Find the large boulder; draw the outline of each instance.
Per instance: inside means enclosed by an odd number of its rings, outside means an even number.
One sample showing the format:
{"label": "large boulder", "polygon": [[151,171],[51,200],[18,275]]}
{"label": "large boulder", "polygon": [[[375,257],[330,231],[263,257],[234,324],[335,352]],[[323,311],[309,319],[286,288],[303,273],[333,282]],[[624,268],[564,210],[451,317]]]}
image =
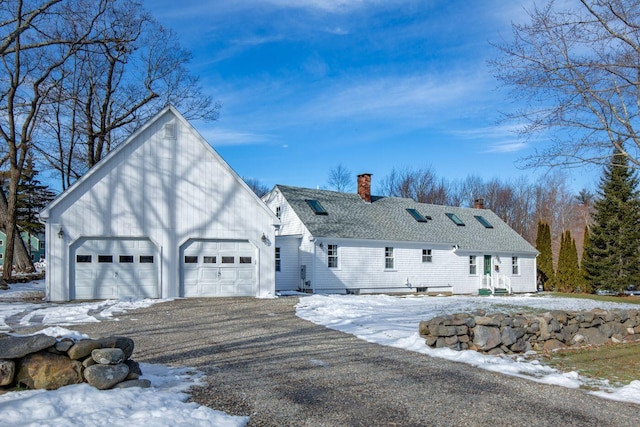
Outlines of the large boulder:
{"label": "large boulder", "polygon": [[496,347],[501,344],[501,336],[500,329],[496,327],[485,326],[478,324],[473,329],[473,344],[481,351],[487,351]]}
{"label": "large boulder", "polygon": [[111,336],[113,337],[102,338],[97,341],[100,343],[100,348],[119,348],[123,351],[125,355],[125,360],[131,357],[133,353],[134,349],[134,342],[131,338],[120,336]]}
{"label": "large boulder", "polygon": [[42,334],[26,336],[5,336],[4,338],[0,338],[0,359],[17,359],[25,356],[31,353],[35,353],[52,346],[56,345],[56,339],[57,338]]}
{"label": "large boulder", "polygon": [[19,363],[16,375],[16,382],[25,386],[31,389],[41,389],[54,390],[64,386],[83,382],[82,373],[82,366],[80,362],[70,359],[64,355],[59,355],[44,351],[31,354],[23,358]]}
{"label": "large boulder", "polygon": [[89,384],[101,390],[109,389],[126,379],[129,373],[129,369],[126,364],[108,365],[97,364],[88,367],[84,371],[84,377]]}

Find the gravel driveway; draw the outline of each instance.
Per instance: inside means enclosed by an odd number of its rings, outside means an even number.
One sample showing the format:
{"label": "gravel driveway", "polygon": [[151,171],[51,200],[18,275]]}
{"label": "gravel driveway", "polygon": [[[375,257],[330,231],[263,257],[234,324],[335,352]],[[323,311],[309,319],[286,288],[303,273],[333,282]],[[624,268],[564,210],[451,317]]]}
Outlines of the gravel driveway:
{"label": "gravel driveway", "polygon": [[158,304],[116,316],[119,320],[72,327],[93,337],[116,334],[129,336],[135,340],[136,348],[133,358],[139,361],[197,368],[207,373],[207,387],[191,389],[192,400],[230,414],[251,416],[249,426],[604,426],[640,426],[640,409],[637,405],[614,402],[591,396],[582,391],[540,384],[402,350],[368,343],[349,335],[312,324],[295,316],[296,296],[269,300],[249,298],[189,299]]}

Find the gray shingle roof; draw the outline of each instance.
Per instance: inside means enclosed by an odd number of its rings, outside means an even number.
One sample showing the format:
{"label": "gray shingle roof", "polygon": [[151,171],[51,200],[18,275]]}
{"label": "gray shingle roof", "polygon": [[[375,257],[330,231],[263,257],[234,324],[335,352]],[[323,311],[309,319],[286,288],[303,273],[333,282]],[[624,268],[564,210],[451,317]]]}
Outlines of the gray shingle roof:
{"label": "gray shingle roof", "polygon": [[[372,196],[372,203],[366,203],[356,194],[277,185],[278,189],[313,236],[319,237],[392,241],[401,241],[458,245],[461,250],[536,254],[537,250],[490,210],[455,207],[418,203],[410,199],[402,198]],[[316,215],[305,201],[307,199],[318,200],[327,211],[327,215]],[[425,223],[416,221],[405,209],[414,208],[423,215],[432,218]],[[458,226],[445,215],[452,212],[464,222],[466,226]],[[483,216],[494,228],[486,228],[473,215]]]}

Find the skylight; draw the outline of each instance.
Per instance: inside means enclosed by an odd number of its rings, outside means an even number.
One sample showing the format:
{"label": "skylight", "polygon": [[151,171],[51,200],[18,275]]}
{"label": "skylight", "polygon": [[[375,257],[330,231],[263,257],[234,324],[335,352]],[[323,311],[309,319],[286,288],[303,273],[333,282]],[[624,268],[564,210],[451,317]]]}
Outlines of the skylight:
{"label": "skylight", "polygon": [[477,215],[473,217],[480,222],[485,228],[493,228],[493,224],[489,223],[487,219],[486,219],[482,216]]}
{"label": "skylight", "polygon": [[465,226],[465,224],[458,216],[453,213],[446,213],[446,216],[450,219],[458,226]]}
{"label": "skylight", "polygon": [[327,211],[324,208],[318,200],[312,199],[305,199],[305,201],[313,211],[316,215],[328,215]]}
{"label": "skylight", "polygon": [[427,222],[427,219],[419,212],[416,209],[412,208],[407,208],[406,211],[418,222]]}

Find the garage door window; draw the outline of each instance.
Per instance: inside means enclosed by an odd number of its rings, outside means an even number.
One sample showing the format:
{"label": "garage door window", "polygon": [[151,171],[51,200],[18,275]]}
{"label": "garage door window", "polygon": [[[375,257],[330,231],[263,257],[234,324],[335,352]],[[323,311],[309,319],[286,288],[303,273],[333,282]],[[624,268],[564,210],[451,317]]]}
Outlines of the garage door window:
{"label": "garage door window", "polygon": [[113,261],[113,256],[111,255],[98,255],[98,263],[112,263]]}
{"label": "garage door window", "polygon": [[203,259],[203,263],[208,264],[215,264],[216,262],[216,257],[214,256],[204,256]]}
{"label": "garage door window", "polygon": [[185,264],[194,264],[198,262],[198,257],[196,256],[185,256],[184,259]]}
{"label": "garage door window", "polygon": [[134,261],[134,257],[131,255],[120,255],[119,258],[119,263],[133,263]]}
{"label": "garage door window", "polygon": [[154,263],[154,256],[144,256],[144,255],[139,257],[139,261],[141,264],[144,263]]}
{"label": "garage door window", "polygon": [[92,256],[90,255],[77,255],[76,258],[76,262],[79,263],[91,263],[92,261]]}
{"label": "garage door window", "polygon": [[246,256],[243,256],[239,257],[239,263],[242,264],[251,264],[252,262],[252,257]]}
{"label": "garage door window", "polygon": [[233,264],[234,262],[234,257],[232,256],[222,256],[221,258],[221,262],[224,264]]}

